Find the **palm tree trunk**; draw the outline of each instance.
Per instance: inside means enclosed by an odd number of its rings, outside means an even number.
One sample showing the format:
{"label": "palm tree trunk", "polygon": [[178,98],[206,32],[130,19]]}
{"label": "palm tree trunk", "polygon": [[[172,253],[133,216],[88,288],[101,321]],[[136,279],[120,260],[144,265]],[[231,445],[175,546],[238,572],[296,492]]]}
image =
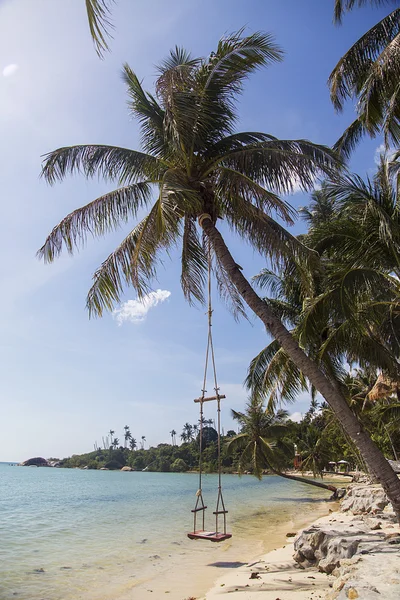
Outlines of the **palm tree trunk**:
{"label": "palm tree trunk", "polygon": [[276,475],[291,480],[321,488],[333,492],[332,499],[335,499],[337,492],[337,488],[332,485],[322,483],[317,481],[302,477],[287,474],[282,472],[275,469],[270,465],[269,466],[270,470]]}
{"label": "palm tree trunk", "polygon": [[330,406],[346,432],[360,451],[369,469],[381,484],[392,504],[397,517],[400,523],[400,481],[388,462],[369,436],[363,429],[361,424],[350,408],[338,385],[328,379],[313,360],[308,357],[287,329],[269,307],[257,294],[242,273],[229,251],[220,233],[215,226],[210,216],[202,214],[199,219],[199,223],[207,235],[218,258],[232,282],[245,302],[264,324],[267,330],[280,344],[292,360],[324,398]]}

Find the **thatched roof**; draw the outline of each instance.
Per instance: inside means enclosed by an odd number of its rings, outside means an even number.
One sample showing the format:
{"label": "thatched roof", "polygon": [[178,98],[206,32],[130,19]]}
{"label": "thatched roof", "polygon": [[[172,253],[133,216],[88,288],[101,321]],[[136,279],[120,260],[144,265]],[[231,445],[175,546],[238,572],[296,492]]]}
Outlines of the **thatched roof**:
{"label": "thatched roof", "polygon": [[380,373],[371,391],[367,394],[366,399],[372,401],[376,401],[382,398],[386,398],[398,393],[400,388],[399,387],[400,382],[393,380],[384,374]]}

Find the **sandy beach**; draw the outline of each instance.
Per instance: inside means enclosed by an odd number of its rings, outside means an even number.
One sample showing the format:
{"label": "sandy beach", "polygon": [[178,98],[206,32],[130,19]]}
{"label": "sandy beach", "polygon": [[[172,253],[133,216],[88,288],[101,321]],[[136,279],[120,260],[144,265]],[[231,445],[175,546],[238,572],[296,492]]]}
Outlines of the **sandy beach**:
{"label": "sandy beach", "polygon": [[[239,568],[218,580],[212,589],[203,598],[207,600],[214,600],[219,599],[225,594],[229,594],[231,599],[250,600],[276,600],[279,596],[279,600],[308,600],[322,598],[328,593],[335,577],[319,572],[315,569],[301,570],[293,559],[294,547],[289,538],[284,545],[263,555],[259,560],[251,562]],[[315,524],[327,523],[336,518],[342,517],[341,513],[335,512],[316,520]]]}

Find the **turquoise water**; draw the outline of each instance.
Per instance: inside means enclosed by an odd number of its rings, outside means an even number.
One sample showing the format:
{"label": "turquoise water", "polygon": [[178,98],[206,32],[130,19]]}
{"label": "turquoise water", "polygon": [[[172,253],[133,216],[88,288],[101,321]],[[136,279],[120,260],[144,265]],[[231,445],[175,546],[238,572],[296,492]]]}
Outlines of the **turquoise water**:
{"label": "turquoise water", "polygon": [[[254,557],[274,543],[279,527],[288,522],[294,524],[328,509],[318,502],[328,495],[322,491],[275,477],[266,477],[260,483],[253,477],[225,476],[223,480],[225,501],[228,509],[229,530],[233,533],[232,541],[219,544],[189,541],[185,534],[192,526],[191,508],[194,504],[198,478],[193,474],[93,471],[9,466],[0,463],[0,599],[34,600],[113,599],[157,597],[168,592],[170,598],[182,599],[206,589],[223,568]],[[204,496],[209,508],[208,528],[212,528],[217,478],[213,475],[206,475],[203,484]]]}

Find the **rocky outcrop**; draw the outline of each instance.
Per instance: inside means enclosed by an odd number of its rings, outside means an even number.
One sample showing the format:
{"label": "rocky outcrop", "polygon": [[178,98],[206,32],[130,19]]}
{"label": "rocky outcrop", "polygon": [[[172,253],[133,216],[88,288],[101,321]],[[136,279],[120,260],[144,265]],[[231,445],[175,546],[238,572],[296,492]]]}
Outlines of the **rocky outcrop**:
{"label": "rocky outcrop", "polygon": [[133,469],[129,466],[125,466],[121,468],[121,471],[133,471]]}
{"label": "rocky outcrop", "polygon": [[366,600],[398,600],[400,596],[400,552],[393,546],[385,546],[384,551],[369,555],[357,555],[348,560],[343,560],[341,566],[335,571],[336,579],[328,596],[328,600],[346,600],[350,598],[358,598]]}
{"label": "rocky outcrop", "polygon": [[22,466],[43,466],[47,467],[50,466],[48,462],[45,458],[41,457],[35,457],[27,460],[19,464]]}
{"label": "rocky outcrop", "polygon": [[347,490],[347,493],[341,504],[341,510],[344,512],[350,511],[354,515],[368,514],[366,513],[375,514],[380,513],[390,503],[383,489],[378,485],[373,486],[369,485],[350,485]]}
{"label": "rocky outcrop", "polygon": [[327,597],[330,600],[343,600],[359,598],[365,600],[398,600],[400,596],[400,530],[392,509],[382,489],[378,486],[351,485],[341,507],[347,514],[333,514],[328,522],[322,522],[302,531],[294,542],[295,553],[294,558],[301,568],[314,566],[320,571],[337,576]]}
{"label": "rocky outcrop", "polygon": [[[377,534],[372,534],[368,527],[361,520],[342,527],[338,524],[326,524],[319,526],[313,526],[302,531],[295,541],[294,546],[295,551],[294,560],[298,563],[300,567],[305,568],[312,566],[317,566],[320,571],[330,574],[340,565],[342,560],[352,558],[357,552],[361,544],[368,544],[375,543],[377,538]],[[381,533],[383,540],[385,536]]]}

